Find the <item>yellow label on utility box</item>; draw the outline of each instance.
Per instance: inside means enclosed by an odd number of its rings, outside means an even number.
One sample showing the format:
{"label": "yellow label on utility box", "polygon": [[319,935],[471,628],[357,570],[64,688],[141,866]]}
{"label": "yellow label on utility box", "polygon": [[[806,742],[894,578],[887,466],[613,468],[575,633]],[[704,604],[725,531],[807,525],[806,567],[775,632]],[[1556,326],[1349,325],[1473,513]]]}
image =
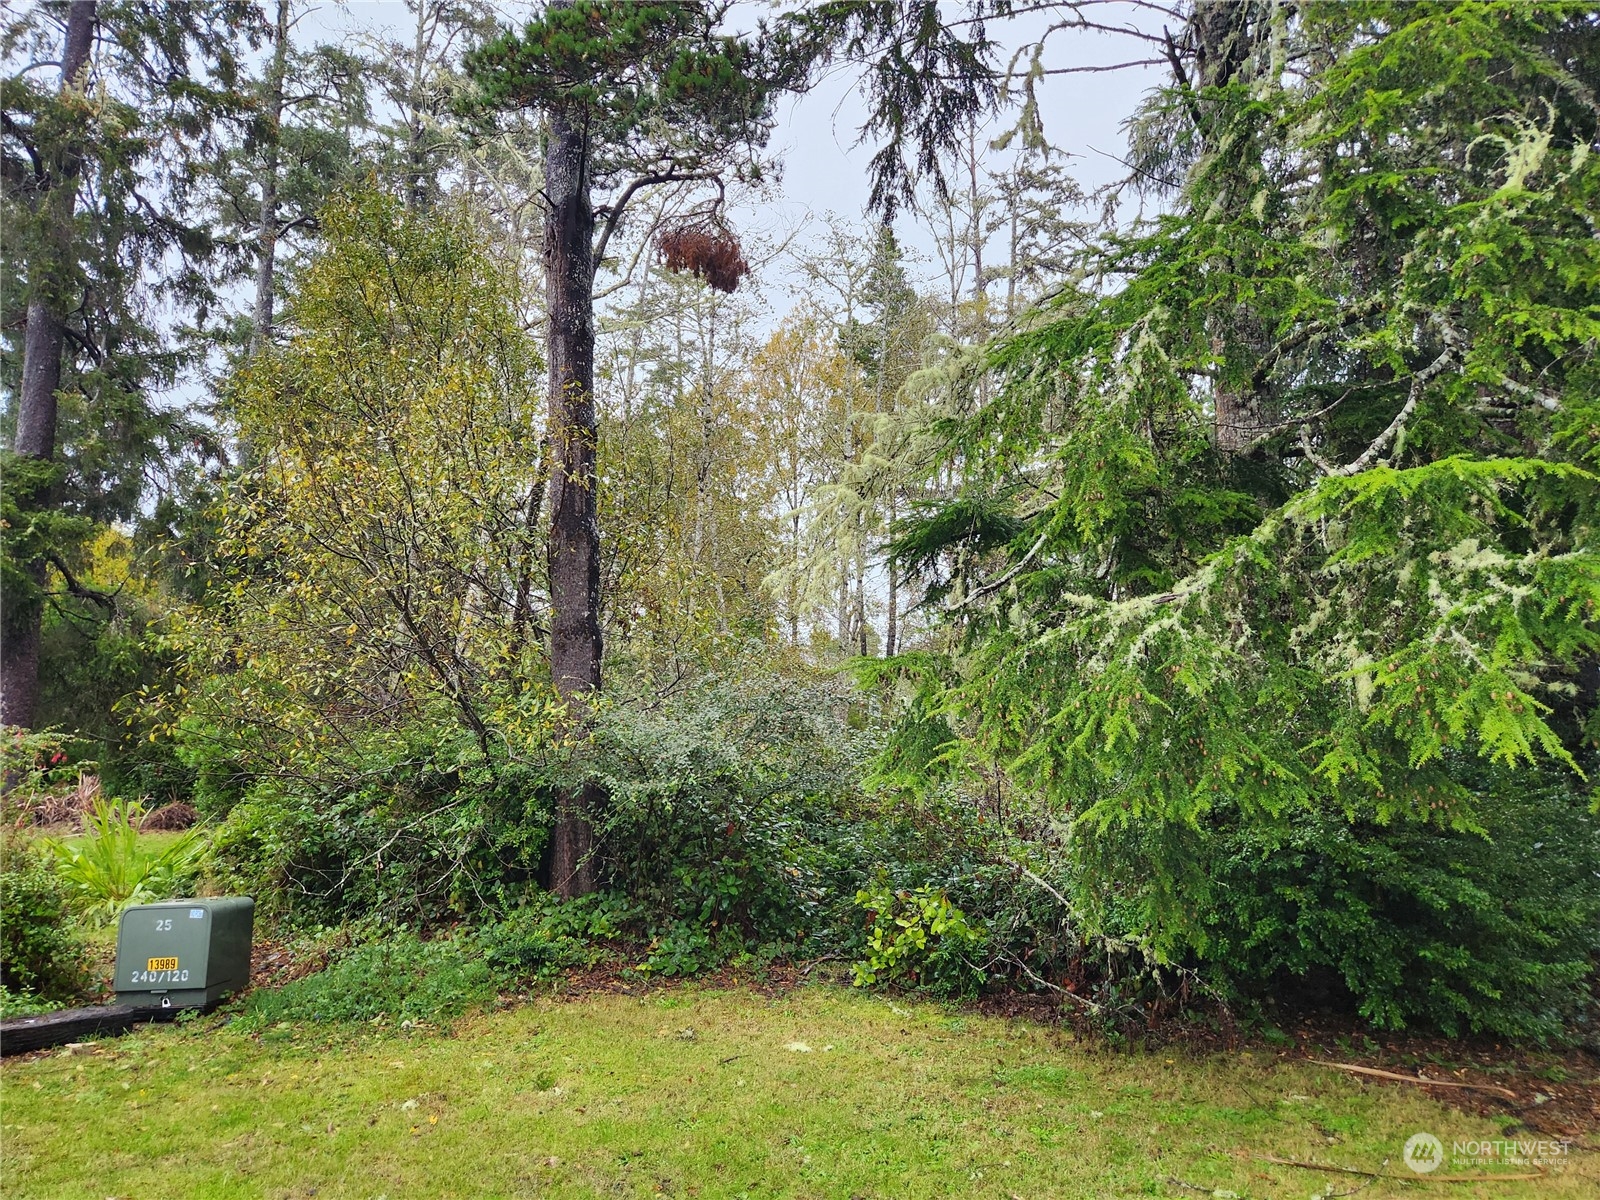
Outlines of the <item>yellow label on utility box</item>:
{"label": "yellow label on utility box", "polygon": [[179,961],[178,957],[152,957],[147,960],[147,971],[162,971],[178,969]]}

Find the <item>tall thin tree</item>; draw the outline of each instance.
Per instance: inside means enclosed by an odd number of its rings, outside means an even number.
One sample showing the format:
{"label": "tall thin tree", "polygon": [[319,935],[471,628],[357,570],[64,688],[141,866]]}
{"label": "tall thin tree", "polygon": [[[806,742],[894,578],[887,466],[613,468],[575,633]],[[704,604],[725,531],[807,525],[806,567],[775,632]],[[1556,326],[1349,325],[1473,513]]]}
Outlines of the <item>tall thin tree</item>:
{"label": "tall thin tree", "polygon": [[[243,0],[205,0],[168,8],[73,0],[22,10],[6,30],[8,48],[23,45],[61,71],[53,86],[40,83],[26,65],[3,80],[6,114],[0,134],[8,292],[22,298],[26,311],[0,321],[19,372],[6,382],[16,424],[5,488],[6,520],[0,528],[0,567],[4,573],[5,615],[0,661],[0,716],[6,724],[31,725],[37,716],[42,622],[51,578],[80,593],[67,562],[93,519],[132,518],[162,457],[198,437],[177,413],[152,404],[152,389],[173,383],[185,356],[155,313],[199,315],[215,306],[211,232],[186,217],[195,177],[240,109],[238,46],[260,34],[258,9]],[[163,263],[159,282],[148,268]]]}
{"label": "tall thin tree", "polygon": [[[578,726],[601,683],[600,535],[597,514],[594,277],[631,202],[647,189],[676,182],[715,181],[757,165],[753,156],[767,138],[769,89],[752,40],[720,31],[727,6],[684,3],[624,3],[619,0],[555,0],[518,34],[508,32],[468,57],[486,103],[497,108],[535,108],[545,119],[543,264],[548,308],[548,365],[550,662],[553,684]],[[562,896],[582,895],[598,887],[592,823],[602,796],[586,784],[561,797],[552,842],[551,885]]]}
{"label": "tall thin tree", "polygon": [[[75,276],[73,222],[77,187],[82,165],[82,149],[75,141],[63,139],[38,166],[39,210],[44,218],[39,257],[30,272],[23,360],[14,448],[17,456],[46,461],[54,458],[63,350]],[[9,621],[0,654],[0,724],[32,726],[37,704],[42,608],[30,604],[21,621]],[[67,11],[61,62],[60,94],[63,101],[84,90],[95,25],[96,0],[73,0]],[[36,588],[42,589],[48,563],[41,557],[24,566]]]}

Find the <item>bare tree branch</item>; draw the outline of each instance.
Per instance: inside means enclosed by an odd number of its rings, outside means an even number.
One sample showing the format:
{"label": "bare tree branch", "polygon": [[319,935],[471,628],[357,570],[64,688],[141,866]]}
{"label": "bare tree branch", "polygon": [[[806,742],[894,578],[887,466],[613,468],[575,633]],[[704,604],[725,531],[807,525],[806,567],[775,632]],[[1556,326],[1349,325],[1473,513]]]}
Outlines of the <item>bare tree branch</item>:
{"label": "bare tree branch", "polygon": [[1407,400],[1385,430],[1353,461],[1328,473],[1334,476],[1348,477],[1368,468],[1404,428],[1418,405],[1428,382],[1441,373],[1455,361],[1456,347],[1450,343],[1431,363],[1413,376]]}
{"label": "bare tree branch", "polygon": [[606,216],[593,252],[593,262],[596,269],[602,264],[607,246],[612,235],[628,205],[639,191],[645,188],[666,183],[715,180],[721,188],[721,183],[718,173],[712,171],[690,172],[679,172],[671,169],[636,177],[622,190],[617,199],[603,209]]}

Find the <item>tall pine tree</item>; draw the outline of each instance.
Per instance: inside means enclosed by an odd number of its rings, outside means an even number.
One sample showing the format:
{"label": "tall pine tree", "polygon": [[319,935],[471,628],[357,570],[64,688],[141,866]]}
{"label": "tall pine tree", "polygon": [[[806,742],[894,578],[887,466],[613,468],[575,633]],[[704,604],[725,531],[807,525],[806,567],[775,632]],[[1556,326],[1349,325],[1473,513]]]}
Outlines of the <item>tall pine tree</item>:
{"label": "tall pine tree", "polygon": [[25,65],[3,82],[6,255],[5,371],[13,438],[6,470],[3,573],[6,602],[0,668],[0,720],[28,727],[36,718],[41,620],[54,579],[70,591],[82,591],[68,562],[92,519],[133,516],[156,465],[194,435],[177,416],[158,410],[153,393],[175,381],[185,357],[171,329],[154,324],[155,295],[171,312],[203,314],[213,302],[212,237],[187,219],[188,199],[198,174],[239,109],[240,46],[261,31],[256,7],[230,0],[158,8],[74,1],[39,5],[7,29],[9,52],[61,64],[54,83]]}
{"label": "tall pine tree", "polygon": [[[594,284],[612,236],[641,192],[661,185],[690,182],[718,185],[728,175],[759,171],[755,153],[767,138],[770,91],[759,50],[748,38],[721,31],[722,8],[692,3],[627,3],[616,0],[557,0],[518,33],[507,33],[470,55],[469,64],[490,107],[537,110],[544,118],[544,238],[542,254],[547,300],[550,473],[548,561],[551,608],[550,664],[555,687],[577,722],[601,682],[600,538],[596,502],[597,422],[594,395]],[[592,818],[601,798],[592,786],[562,797],[552,841],[552,887],[562,895],[581,895],[596,888]],[[704,232],[701,272],[714,272],[719,257],[738,254],[725,227],[712,223]]]}

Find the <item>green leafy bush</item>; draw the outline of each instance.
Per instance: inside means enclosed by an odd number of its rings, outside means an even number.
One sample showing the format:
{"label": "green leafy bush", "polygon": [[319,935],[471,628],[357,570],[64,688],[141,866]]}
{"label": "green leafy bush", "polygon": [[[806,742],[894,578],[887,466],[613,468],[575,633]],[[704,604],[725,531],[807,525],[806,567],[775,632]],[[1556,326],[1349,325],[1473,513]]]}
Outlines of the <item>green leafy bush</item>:
{"label": "green leafy bush", "polygon": [[546,892],[501,920],[480,930],[476,938],[486,960],[498,975],[507,979],[552,978],[568,968],[593,965],[606,953],[601,943],[623,937],[624,927],[638,916],[638,908],[618,893],[598,893],[562,903]]}
{"label": "green leafy bush", "polygon": [[978,990],[987,978],[982,963],[986,940],[983,931],[973,925],[942,889],[926,886],[910,891],[891,891],[886,888],[863,889],[856,897],[856,904],[868,912],[867,957],[854,965],[854,981],[857,986],[869,986],[883,981],[916,986],[940,995],[968,995]]}
{"label": "green leafy bush", "polygon": [[425,942],[412,932],[403,930],[380,941],[360,945],[342,954],[323,970],[274,990],[256,990],[247,997],[241,1017],[246,1028],[257,1028],[280,1021],[369,1021],[382,1017],[393,1021],[430,1022],[447,1020],[492,1002],[497,992],[497,976],[471,938],[446,938]]}
{"label": "green leafy bush", "polygon": [[1454,1035],[1468,1031],[1518,1039],[1559,1039],[1584,1010],[1600,945],[1600,822],[1576,792],[1560,782],[1531,784],[1507,771],[1480,782],[1485,833],[1453,832],[1413,823],[1355,826],[1338,817],[1302,818],[1280,838],[1237,827],[1218,839],[1213,886],[1195,897],[1211,937],[1202,950],[1204,971],[1237,996],[1252,997],[1323,982],[1381,1028],[1424,1024]]}
{"label": "green leafy bush", "polygon": [[827,927],[869,875],[859,839],[852,840],[847,811],[861,802],[856,785],[863,757],[842,717],[851,693],[836,680],[789,678],[752,663],[735,673],[710,675],[687,686],[665,704],[615,704],[600,715],[589,759],[576,765],[602,786],[609,803],[601,834],[607,867],[643,910],[655,945],[648,963],[663,974],[689,974],[768,942],[794,940]]}
{"label": "green leafy bush", "polygon": [[190,798],[195,776],[175,758],[173,745],[160,729],[159,702],[180,679],[175,653],[165,647],[157,631],[165,613],[152,596],[144,596],[142,580],[120,588],[114,581],[131,569],[132,546],[120,534],[102,529],[92,543],[93,559],[84,566],[106,592],[117,592],[114,609],[76,598],[46,608],[43,619],[40,669],[39,722],[58,724],[73,731],[75,758],[92,757],[95,761],[78,769],[95,771],[108,793],[145,797],[152,806]]}
{"label": "green leafy bush", "polygon": [[139,822],[145,810],[136,802],[100,799],[85,818],[85,837],[78,847],[57,839],[46,839],[44,845],[55,861],[56,874],[65,882],[72,907],[91,924],[105,924],[115,919],[126,906],[172,898],[191,887],[207,848],[201,828],[184,831],[163,845],[140,833]]}
{"label": "green leafy bush", "polygon": [[605,944],[624,937],[627,926],[638,917],[637,907],[618,893],[600,893],[566,902],[541,892],[503,918],[477,929],[429,941],[406,929],[356,946],[336,956],[324,970],[276,989],[252,992],[241,1015],[249,1028],[281,1021],[368,1021],[382,1017],[395,1021],[432,1022],[448,1020],[493,1001],[498,991],[531,979],[551,979],[569,968],[592,965],[607,953]]}
{"label": "green leafy bush", "polygon": [[336,924],[372,913],[426,924],[446,915],[506,911],[515,907],[532,886],[550,824],[550,792],[539,769],[525,764],[485,762],[468,737],[455,730],[420,724],[375,741],[362,760],[310,781],[259,780],[246,788],[221,825],[214,844],[215,870],[225,886],[257,895],[266,909],[300,922]]}
{"label": "green leafy bush", "polygon": [[[425,926],[449,913],[480,918],[514,913],[535,891],[557,793],[594,782],[608,798],[599,826],[603,867],[637,908],[636,933],[682,951],[657,960],[657,969],[690,970],[761,945],[847,924],[850,898],[870,877],[871,863],[844,810],[861,800],[855,786],[863,756],[843,719],[852,692],[838,680],[787,677],[751,664],[736,680],[721,675],[689,683],[664,704],[645,686],[635,702],[620,683],[597,715],[592,739],[573,747],[543,741],[516,759],[497,741],[489,754],[442,711],[342,746],[342,760],[310,762],[301,778],[263,777],[207,792],[206,803],[226,815],[214,840],[212,870],[224,887],[256,895],[266,910],[302,923],[335,924],[376,913]],[[186,751],[205,780],[213,774],[195,755],[218,742],[197,727]],[[531,966],[565,957],[556,947],[529,952]],[[228,755],[228,773],[241,769],[242,757]]]}
{"label": "green leafy bush", "polygon": [[69,1003],[50,999],[31,993],[14,993],[0,984],[0,1018],[9,1019],[19,1017],[33,1016],[58,1011],[67,1007]]}
{"label": "green leafy bush", "polygon": [[734,927],[710,928],[690,920],[684,920],[668,926],[650,944],[647,955],[639,967],[640,971],[665,977],[688,977],[720,966],[736,958],[754,959],[756,947],[751,939]]}
{"label": "green leafy bush", "polygon": [[44,1011],[77,998],[88,984],[86,947],[71,918],[67,888],[39,856],[26,852],[12,855],[0,874],[0,987],[5,991],[4,1010],[11,1016],[28,1011]]}

